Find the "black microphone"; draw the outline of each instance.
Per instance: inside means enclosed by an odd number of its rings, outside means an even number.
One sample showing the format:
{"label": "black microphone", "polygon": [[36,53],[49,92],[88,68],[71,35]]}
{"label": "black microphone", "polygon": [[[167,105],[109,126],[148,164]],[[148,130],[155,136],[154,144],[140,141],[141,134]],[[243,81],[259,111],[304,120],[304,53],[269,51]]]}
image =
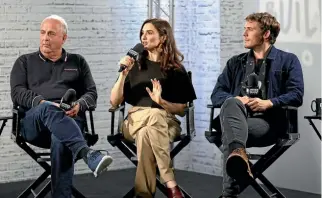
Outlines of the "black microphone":
{"label": "black microphone", "polygon": [[[137,44],[132,48],[128,51],[127,55],[134,59],[136,62],[138,59],[140,54],[144,51],[144,47],[143,44],[139,43]],[[121,63],[120,68],[118,72],[122,72],[123,70],[127,68],[127,66],[123,64],[122,65]]]}
{"label": "black microphone", "polygon": [[248,77],[247,85],[246,88],[246,92],[247,96],[252,98],[257,97],[258,97],[260,88],[259,85],[258,75],[254,73],[251,73]]}
{"label": "black microphone", "polygon": [[70,110],[75,104],[76,98],[76,91],[73,89],[68,89],[64,95],[61,99],[60,104],[60,108],[66,111]]}

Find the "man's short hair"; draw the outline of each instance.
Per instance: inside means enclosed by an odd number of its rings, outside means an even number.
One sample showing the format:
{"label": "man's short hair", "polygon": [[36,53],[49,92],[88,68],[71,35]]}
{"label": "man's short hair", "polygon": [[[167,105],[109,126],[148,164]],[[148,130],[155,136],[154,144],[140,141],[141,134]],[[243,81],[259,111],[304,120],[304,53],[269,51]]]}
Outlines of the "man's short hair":
{"label": "man's short hair", "polygon": [[247,21],[254,21],[258,22],[263,33],[264,34],[268,29],[270,32],[269,41],[272,45],[273,44],[275,43],[280,31],[280,24],[276,19],[276,18],[269,13],[267,12],[262,12],[260,13],[254,13],[249,15],[244,19]]}
{"label": "man's short hair", "polygon": [[44,21],[45,21],[49,19],[52,19],[57,20],[61,23],[64,35],[65,34],[67,34],[68,30],[68,26],[64,18],[61,17],[57,15],[51,15],[47,17],[42,21],[41,25]]}

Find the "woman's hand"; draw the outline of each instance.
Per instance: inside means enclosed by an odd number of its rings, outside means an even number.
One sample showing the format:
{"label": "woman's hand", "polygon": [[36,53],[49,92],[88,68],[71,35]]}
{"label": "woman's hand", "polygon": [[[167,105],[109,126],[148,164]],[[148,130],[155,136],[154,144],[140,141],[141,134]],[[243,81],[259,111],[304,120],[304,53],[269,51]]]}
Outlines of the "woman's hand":
{"label": "woman's hand", "polygon": [[126,56],[122,58],[119,62],[119,66],[124,65],[127,67],[122,71],[123,75],[127,75],[128,73],[132,68],[135,62],[135,60],[129,56]]}
{"label": "woman's hand", "polygon": [[153,83],[153,89],[151,93],[151,91],[147,86],[146,89],[150,96],[153,101],[160,105],[161,105],[162,98],[161,97],[162,89],[161,85],[159,81],[155,79],[151,79],[152,85]]}

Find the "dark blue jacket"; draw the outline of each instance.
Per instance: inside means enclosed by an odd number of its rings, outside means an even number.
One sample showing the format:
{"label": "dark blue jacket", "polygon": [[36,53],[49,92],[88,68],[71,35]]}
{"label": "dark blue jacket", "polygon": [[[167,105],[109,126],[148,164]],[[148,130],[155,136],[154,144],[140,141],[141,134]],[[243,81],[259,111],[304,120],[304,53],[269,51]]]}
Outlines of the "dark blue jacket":
{"label": "dark blue jacket", "polygon": [[[289,105],[298,107],[302,105],[303,101],[304,89],[303,75],[301,65],[296,55],[278,49],[273,46],[267,57],[267,61],[269,69],[267,78],[268,80],[267,85],[268,91],[267,96],[272,102],[274,107]],[[211,96],[212,105],[219,107],[222,105],[227,98],[240,95],[242,84],[245,77],[247,56],[250,51],[233,57],[227,61],[227,64],[222,73],[218,78],[217,82]]]}

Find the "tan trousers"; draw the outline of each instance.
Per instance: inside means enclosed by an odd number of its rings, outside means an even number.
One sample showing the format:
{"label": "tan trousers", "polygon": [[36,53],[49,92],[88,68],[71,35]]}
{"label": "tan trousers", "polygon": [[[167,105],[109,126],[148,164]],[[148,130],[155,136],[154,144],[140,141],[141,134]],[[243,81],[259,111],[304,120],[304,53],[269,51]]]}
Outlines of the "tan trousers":
{"label": "tan trousers", "polygon": [[131,141],[135,141],[137,148],[137,153],[138,163],[135,180],[135,187],[136,195],[143,197],[152,197],[156,190],[156,164],[160,173],[160,177],[163,182],[174,180],[174,176],[171,163],[170,152],[170,144],[176,137],[180,135],[181,130],[180,125],[180,121],[173,115],[161,109],[146,107],[132,107],[128,113],[128,119],[124,121],[123,130],[125,138]]}

